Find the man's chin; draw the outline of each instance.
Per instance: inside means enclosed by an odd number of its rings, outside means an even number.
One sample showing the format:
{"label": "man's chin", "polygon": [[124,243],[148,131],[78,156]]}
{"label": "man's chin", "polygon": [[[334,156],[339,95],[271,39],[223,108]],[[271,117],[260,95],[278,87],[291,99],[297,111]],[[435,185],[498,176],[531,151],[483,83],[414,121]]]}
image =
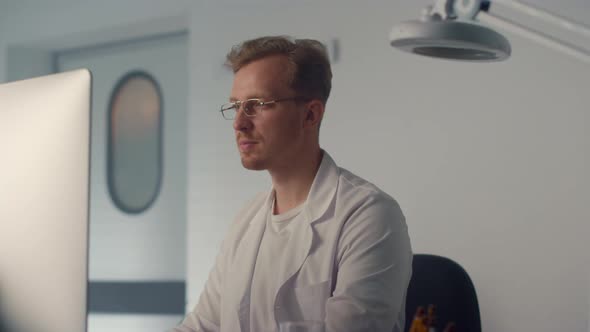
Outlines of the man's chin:
{"label": "man's chin", "polygon": [[241,160],[243,167],[249,170],[258,171],[263,170],[267,169],[266,168],[263,162],[259,160],[254,160],[242,157]]}

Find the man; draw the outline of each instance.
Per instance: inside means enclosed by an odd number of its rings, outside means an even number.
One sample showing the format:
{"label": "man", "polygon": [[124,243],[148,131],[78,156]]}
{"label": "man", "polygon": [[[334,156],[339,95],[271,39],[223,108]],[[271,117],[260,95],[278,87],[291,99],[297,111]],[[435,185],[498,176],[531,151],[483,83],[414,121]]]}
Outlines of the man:
{"label": "man", "polygon": [[229,103],[222,106],[223,117],[232,120],[241,161],[244,167],[251,170],[267,170],[272,180],[272,190],[258,196],[241,210],[223,242],[214,266],[196,307],[174,331],[248,331],[255,332],[278,331],[403,331],[405,315],[405,296],[411,273],[412,252],[404,217],[397,203],[374,185],[337,166],[329,155],[319,147],[319,129],[331,87],[331,68],[324,48],[318,41],[281,37],[264,37],[245,42],[233,48],[227,56],[227,64],[233,69],[234,79]]}

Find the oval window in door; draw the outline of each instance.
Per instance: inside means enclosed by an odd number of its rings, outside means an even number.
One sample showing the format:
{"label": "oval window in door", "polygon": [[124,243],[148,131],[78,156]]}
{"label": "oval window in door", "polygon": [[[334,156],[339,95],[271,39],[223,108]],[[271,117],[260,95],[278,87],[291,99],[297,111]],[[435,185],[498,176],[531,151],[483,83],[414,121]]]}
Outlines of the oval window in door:
{"label": "oval window in door", "polygon": [[123,76],[116,85],[111,95],[108,113],[108,149],[107,154],[108,162],[107,173],[110,196],[117,207],[125,212],[134,214],[143,212],[152,205],[159,193],[162,174],[162,107],[163,103],[160,89],[155,79],[149,74],[143,71],[133,71]]}

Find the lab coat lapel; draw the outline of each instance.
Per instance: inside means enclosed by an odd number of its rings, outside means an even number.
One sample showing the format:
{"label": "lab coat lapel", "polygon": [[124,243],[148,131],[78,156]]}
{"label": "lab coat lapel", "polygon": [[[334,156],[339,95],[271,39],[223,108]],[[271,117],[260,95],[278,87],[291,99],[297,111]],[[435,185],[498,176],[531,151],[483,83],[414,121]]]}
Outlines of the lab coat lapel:
{"label": "lab coat lapel", "polygon": [[313,246],[313,223],[323,216],[327,210],[335,195],[338,183],[339,169],[327,152],[323,151],[322,161],[313,182],[302,212],[303,216],[303,221],[294,226],[292,234],[284,249],[288,253],[292,253],[283,261],[279,263],[279,285],[283,285],[299,271],[310,252]]}
{"label": "lab coat lapel", "polygon": [[250,316],[249,311],[251,285],[254,269],[266,223],[267,214],[269,214],[272,195],[272,192],[267,198],[266,202],[262,206],[253,218],[251,219],[250,224],[238,247],[230,270],[230,274],[232,282],[228,287],[229,295],[231,303],[235,303],[241,331],[249,331],[250,326],[249,319]]}

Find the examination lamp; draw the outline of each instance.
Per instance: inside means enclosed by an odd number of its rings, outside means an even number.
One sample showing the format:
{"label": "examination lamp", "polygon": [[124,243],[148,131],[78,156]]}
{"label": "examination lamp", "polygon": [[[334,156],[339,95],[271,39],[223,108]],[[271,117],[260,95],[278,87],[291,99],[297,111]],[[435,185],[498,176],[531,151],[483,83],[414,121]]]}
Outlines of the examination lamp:
{"label": "examination lamp", "polygon": [[[590,51],[577,46],[497,15],[490,12],[491,2],[484,0],[436,0],[434,4],[424,8],[421,19],[402,22],[394,26],[390,34],[390,45],[398,49],[415,54],[445,59],[478,62],[503,61],[511,55],[511,46],[507,38],[486,25],[481,23],[486,23],[509,31],[575,57],[590,64]],[[590,27],[569,20],[544,10],[516,0],[496,0],[492,3],[502,5],[570,31],[581,34],[586,37],[590,37]]]}

